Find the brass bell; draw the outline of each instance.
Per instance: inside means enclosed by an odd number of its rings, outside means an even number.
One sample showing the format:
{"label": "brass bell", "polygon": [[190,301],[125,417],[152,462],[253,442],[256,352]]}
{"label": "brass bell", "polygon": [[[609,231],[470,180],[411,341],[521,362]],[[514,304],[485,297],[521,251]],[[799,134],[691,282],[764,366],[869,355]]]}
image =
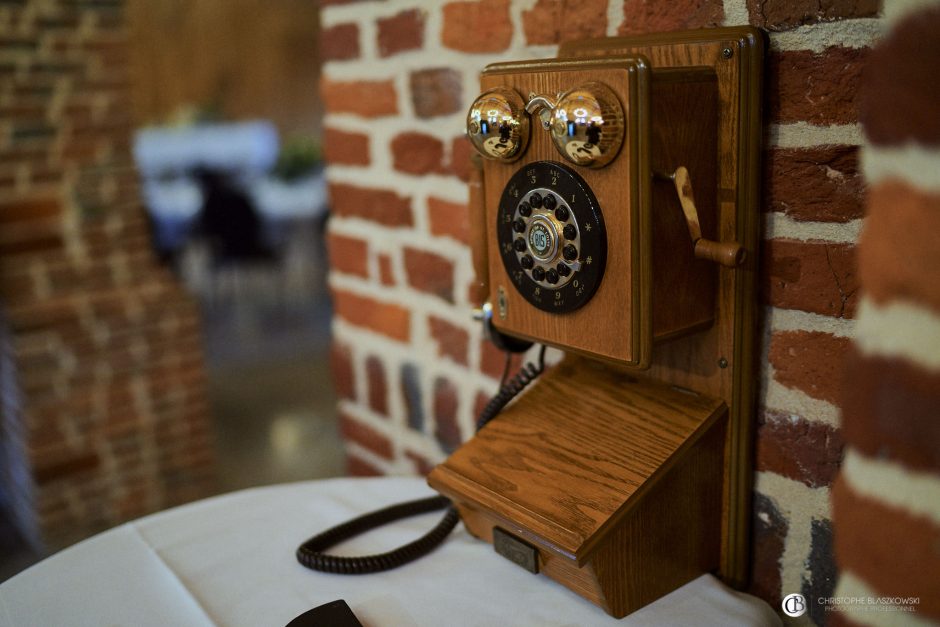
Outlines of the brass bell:
{"label": "brass bell", "polygon": [[466,128],[467,134],[476,150],[484,157],[504,161],[513,161],[522,155],[529,139],[529,118],[525,110],[525,103],[518,93],[508,88],[494,88],[480,95],[471,106],[467,116]]}
{"label": "brass bell", "polygon": [[567,159],[576,165],[594,168],[600,168],[610,163],[617,154],[623,141],[624,131],[624,114],[621,104],[612,90],[601,82],[590,82],[563,93],[554,107],[550,133],[559,152]]}

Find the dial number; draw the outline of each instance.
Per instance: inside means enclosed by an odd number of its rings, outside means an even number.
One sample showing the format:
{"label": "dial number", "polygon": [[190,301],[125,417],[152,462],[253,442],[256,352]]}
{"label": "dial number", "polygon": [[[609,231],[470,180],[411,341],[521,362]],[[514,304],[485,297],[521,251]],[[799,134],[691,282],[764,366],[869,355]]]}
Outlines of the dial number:
{"label": "dial number", "polygon": [[603,277],[607,249],[606,232],[600,206],[592,191],[574,170],[561,163],[541,161],[520,168],[510,179],[500,199],[497,233],[500,242],[499,251],[505,268],[515,288],[529,303],[539,309],[557,314],[573,311],[585,305],[597,290]]}

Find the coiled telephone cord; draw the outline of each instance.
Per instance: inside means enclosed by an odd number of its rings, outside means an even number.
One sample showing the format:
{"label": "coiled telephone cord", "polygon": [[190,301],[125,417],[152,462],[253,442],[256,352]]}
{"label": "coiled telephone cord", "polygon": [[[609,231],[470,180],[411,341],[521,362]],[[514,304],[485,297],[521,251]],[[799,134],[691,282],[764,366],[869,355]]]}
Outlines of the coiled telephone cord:
{"label": "coiled telephone cord", "polygon": [[477,432],[500,413],[507,404],[521,392],[544,371],[544,359],[546,348],[543,344],[539,352],[538,364],[526,363],[518,373],[507,383],[503,385],[497,393],[488,403],[481,412],[476,427]]}
{"label": "coiled telephone cord", "polygon": [[[444,541],[459,521],[459,514],[449,499],[443,496],[434,496],[393,505],[358,517],[329,529],[305,541],[296,551],[296,557],[299,563],[309,569],[336,574],[366,574],[390,570],[415,560],[432,551]],[[372,555],[349,557],[328,554],[322,552],[339,543],[373,529],[403,518],[438,510],[447,508],[444,517],[431,531],[413,542],[388,552]],[[501,412],[504,407],[544,371],[545,345],[540,350],[537,364],[527,363],[509,382],[502,385],[499,391],[482,410],[477,423],[477,432]]]}

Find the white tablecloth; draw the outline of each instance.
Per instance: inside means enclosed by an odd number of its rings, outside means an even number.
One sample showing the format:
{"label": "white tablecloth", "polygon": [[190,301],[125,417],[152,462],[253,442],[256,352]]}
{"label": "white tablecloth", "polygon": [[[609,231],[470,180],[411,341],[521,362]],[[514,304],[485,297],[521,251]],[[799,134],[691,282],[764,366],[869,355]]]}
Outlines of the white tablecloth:
{"label": "white tablecloth", "polygon": [[[62,551],[0,585],[0,624],[12,626],[205,626],[209,625],[282,626],[308,609],[336,599],[345,599],[365,627],[511,626],[570,627],[591,625],[652,626],[657,625],[714,627],[781,625],[777,616],[764,601],[728,589],[713,577],[705,575],[619,622],[549,578],[532,575],[495,554],[489,545],[473,538],[460,525],[440,548],[418,561],[389,572],[364,576],[327,575],[307,570],[295,561],[294,552],[299,543],[329,526],[381,506],[434,493],[417,477],[315,481],[246,490],[186,505],[120,526]],[[404,520],[353,540],[338,548],[350,554],[384,551],[416,538],[436,522],[440,512]]]}

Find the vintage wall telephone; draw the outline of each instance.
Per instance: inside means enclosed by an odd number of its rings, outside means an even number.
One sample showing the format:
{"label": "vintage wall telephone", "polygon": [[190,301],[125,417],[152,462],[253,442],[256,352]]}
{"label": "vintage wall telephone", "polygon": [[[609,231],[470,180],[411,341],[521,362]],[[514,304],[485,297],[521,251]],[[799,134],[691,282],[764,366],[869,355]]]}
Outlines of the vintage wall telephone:
{"label": "vintage wall telephone", "polygon": [[[523,349],[532,341],[562,348],[567,357],[507,408],[508,401],[541,372],[541,364],[528,370],[496,398],[483,422],[500,415],[432,472],[428,482],[446,497],[424,501],[424,511],[452,502],[469,532],[494,544],[499,553],[534,572],[545,573],[619,618],[705,572],[715,572],[734,585],[745,582],[751,462],[753,296],[758,228],[757,201],[762,43],[757,29],[738,27],[563,44],[558,59],[493,64],[481,73],[482,92],[467,116],[467,133],[481,157],[470,184],[478,297],[488,333],[501,347]],[[304,563],[331,559],[334,573],[365,568],[320,553],[325,548],[405,509],[361,519],[313,539],[297,555]],[[457,523],[453,508],[435,530],[384,564],[426,552]],[[382,559],[374,559],[369,570],[382,570]]]}

